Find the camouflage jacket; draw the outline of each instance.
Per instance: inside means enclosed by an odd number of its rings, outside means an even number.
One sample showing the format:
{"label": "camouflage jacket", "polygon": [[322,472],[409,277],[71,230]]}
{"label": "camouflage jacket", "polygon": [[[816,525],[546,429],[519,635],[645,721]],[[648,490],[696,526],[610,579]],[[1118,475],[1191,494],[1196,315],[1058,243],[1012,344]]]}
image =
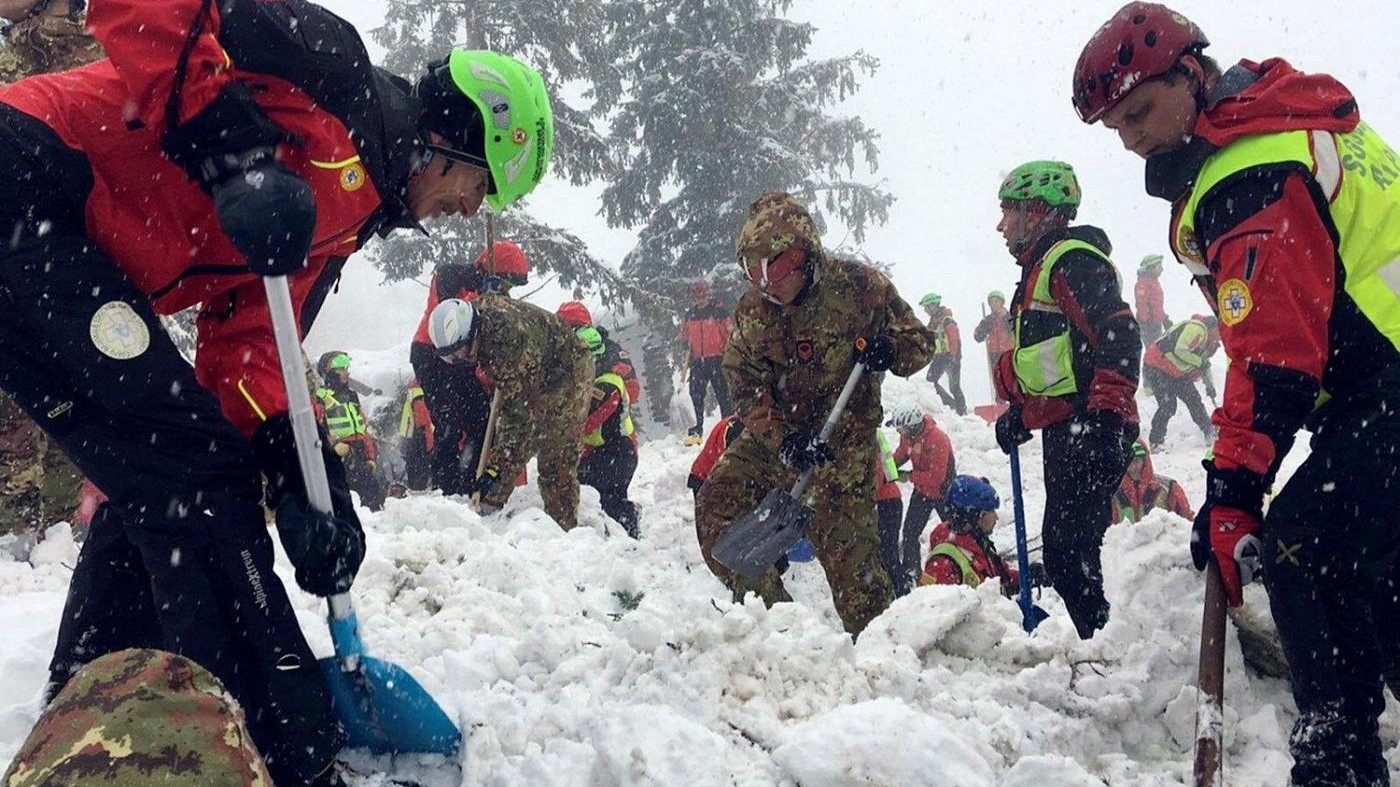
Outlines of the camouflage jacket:
{"label": "camouflage jacket", "polygon": [[106,57],[102,47],[86,32],[83,20],[45,14],[27,18],[6,27],[3,32],[4,45],[0,47],[0,84],[10,84],[30,75],[67,70],[94,62]]}
{"label": "camouflage jacket", "polygon": [[531,414],[539,412],[541,400],[554,396],[574,396],[575,372],[579,364],[588,363],[591,371],[592,357],[588,348],[562,320],[539,307],[495,293],[485,293],[475,302],[479,323],[476,362],[494,382],[502,398],[495,442],[492,449],[493,463],[502,464],[501,458],[526,450],[535,429]]}
{"label": "camouflage jacket", "polygon": [[[855,340],[887,335],[895,343],[896,359],[891,372],[907,377],[930,362],[935,338],[882,273],[856,262],[830,258],[821,252],[817,262],[818,280],[798,303],[783,307],[764,299],[758,291],[748,291],[736,308],[734,332],[724,356],[723,369],[733,400],[747,430],[753,431],[774,449],[785,435],[796,430],[818,430],[834,404],[854,364]],[[867,432],[881,422],[880,375],[867,374],[855,389],[832,442],[840,443],[852,429]]]}

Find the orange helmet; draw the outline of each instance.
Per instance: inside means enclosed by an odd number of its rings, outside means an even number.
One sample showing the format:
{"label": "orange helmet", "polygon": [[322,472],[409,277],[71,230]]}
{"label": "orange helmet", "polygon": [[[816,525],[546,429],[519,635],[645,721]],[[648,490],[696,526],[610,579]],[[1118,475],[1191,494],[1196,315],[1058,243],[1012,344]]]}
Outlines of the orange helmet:
{"label": "orange helmet", "polygon": [[494,271],[491,270],[492,260],[485,249],[475,260],[475,266],[504,280],[513,285],[525,285],[528,281],[529,268],[526,257],[520,246],[510,241],[498,241],[490,248],[494,253]]}
{"label": "orange helmet", "polygon": [[594,325],[591,314],[585,305],[578,301],[568,301],[559,306],[556,313],[566,324],[576,328]]}

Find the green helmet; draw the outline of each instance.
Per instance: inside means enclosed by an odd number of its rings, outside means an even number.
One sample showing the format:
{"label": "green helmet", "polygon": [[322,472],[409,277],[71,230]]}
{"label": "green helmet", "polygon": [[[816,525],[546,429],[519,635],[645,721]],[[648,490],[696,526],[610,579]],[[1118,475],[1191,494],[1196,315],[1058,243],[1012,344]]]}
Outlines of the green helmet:
{"label": "green helmet", "polygon": [[924,307],[933,306],[937,306],[941,304],[941,295],[934,293],[927,293],[919,300],[919,305]]}
{"label": "green helmet", "polygon": [[1142,260],[1140,264],[1139,270],[1146,271],[1161,267],[1163,263],[1163,256],[1159,254],[1151,254],[1145,256]]}
{"label": "green helmet", "polygon": [[489,51],[456,48],[444,59],[431,63],[414,91],[424,107],[420,127],[423,132],[436,132],[447,140],[446,144],[425,144],[432,153],[488,170],[490,176],[485,201],[497,213],[535,189],[547,170],[554,144],[554,124],[549,98],[539,72],[512,57]]}
{"label": "green helmet", "polygon": [[318,365],[320,373],[324,376],[333,370],[348,370],[351,365],[351,359],[349,355],[343,351],[334,350],[324,353],[318,360]]}
{"label": "green helmet", "polygon": [[1034,161],[1017,166],[1003,181],[999,190],[999,199],[1005,201],[1017,201],[1040,200],[1053,207],[1077,207],[1081,201],[1081,192],[1074,170],[1069,164],[1056,161]]}
{"label": "green helmet", "polygon": [[586,343],[591,353],[595,356],[600,356],[604,355],[606,349],[600,332],[594,326],[583,326],[575,330],[576,335]]}
{"label": "green helmet", "polygon": [[1006,298],[1003,292],[999,290],[993,290],[988,294],[987,299],[989,301],[993,299],[998,299],[1005,302]]}

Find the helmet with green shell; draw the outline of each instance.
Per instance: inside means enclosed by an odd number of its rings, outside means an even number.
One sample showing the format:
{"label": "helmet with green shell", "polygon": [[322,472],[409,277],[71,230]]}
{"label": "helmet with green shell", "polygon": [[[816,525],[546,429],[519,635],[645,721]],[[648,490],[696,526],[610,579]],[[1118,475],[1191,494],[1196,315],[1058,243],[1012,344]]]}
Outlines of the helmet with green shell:
{"label": "helmet with green shell", "polygon": [[1044,160],[1028,162],[1013,169],[1002,182],[999,191],[999,199],[1003,201],[1024,201],[1039,200],[1052,207],[1076,208],[1081,203],[1081,190],[1072,166],[1064,162]]}
{"label": "helmet with green shell", "polygon": [[1152,270],[1161,268],[1164,260],[1163,255],[1159,254],[1150,254],[1143,257],[1138,270],[1144,272],[1148,272]]}
{"label": "helmet with green shell", "polygon": [[941,297],[939,294],[930,292],[921,297],[918,305],[925,307],[937,306],[941,305]]}
{"label": "helmet with green shell", "polygon": [[601,357],[607,351],[601,334],[598,329],[592,326],[582,326],[575,330],[576,335],[586,344],[593,355]]}
{"label": "helmet with green shell", "polygon": [[[488,170],[489,180],[485,202],[497,213],[535,189],[547,170],[554,146],[554,122],[549,99],[542,77],[535,69],[509,56],[490,51],[456,48],[444,59],[431,63],[414,90],[424,108],[420,126],[426,148],[435,154]],[[446,139],[444,143],[429,142],[425,132],[434,132]]]}

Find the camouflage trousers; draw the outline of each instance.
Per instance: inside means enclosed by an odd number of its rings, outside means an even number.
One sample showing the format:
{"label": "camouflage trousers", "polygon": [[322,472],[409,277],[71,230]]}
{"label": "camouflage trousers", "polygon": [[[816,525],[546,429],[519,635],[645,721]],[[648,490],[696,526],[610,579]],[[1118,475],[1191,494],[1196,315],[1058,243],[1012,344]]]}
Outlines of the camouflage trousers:
{"label": "camouflage trousers", "polygon": [[[833,446],[838,459],[818,469],[802,501],[816,512],[807,535],[824,570],[837,611],[847,632],[857,635],[894,600],[891,581],[879,561],[877,520],[874,495],[875,441],[870,429],[849,429],[841,443]],[[773,487],[789,488],[797,479],[761,441],[746,431],[726,452],[698,494],[696,505],[696,525],[701,551],[709,568],[733,592],[736,602],[749,592],[756,592],[768,605],[791,600],[777,571],[772,569],[756,580],[749,580],[728,570],[711,556],[714,543],[732,522],[755,507]]]}
{"label": "camouflage trousers", "polygon": [[243,711],[214,676],[193,661],[172,653],[148,649],[129,649],[102,656],[83,667],[43,712],[0,783],[7,787],[71,787],[163,784],[217,787],[272,787],[271,779],[246,726]]}
{"label": "camouflage trousers", "polygon": [[0,534],[41,534],[47,526],[71,518],[78,501],[81,476],[64,454],[8,396],[0,392]]}
{"label": "camouflage trousers", "polygon": [[494,465],[500,470],[499,482],[481,502],[498,507],[503,506],[514,490],[514,483],[532,455],[537,457],[538,481],[545,511],[567,532],[576,526],[579,501],[578,463],[584,423],[587,417],[594,376],[592,357],[583,357],[575,366],[573,376],[555,389],[540,394],[533,403],[515,403],[508,407],[503,405],[500,418],[517,419],[511,428],[522,429],[520,419],[527,419],[529,435],[524,450],[510,454]]}

